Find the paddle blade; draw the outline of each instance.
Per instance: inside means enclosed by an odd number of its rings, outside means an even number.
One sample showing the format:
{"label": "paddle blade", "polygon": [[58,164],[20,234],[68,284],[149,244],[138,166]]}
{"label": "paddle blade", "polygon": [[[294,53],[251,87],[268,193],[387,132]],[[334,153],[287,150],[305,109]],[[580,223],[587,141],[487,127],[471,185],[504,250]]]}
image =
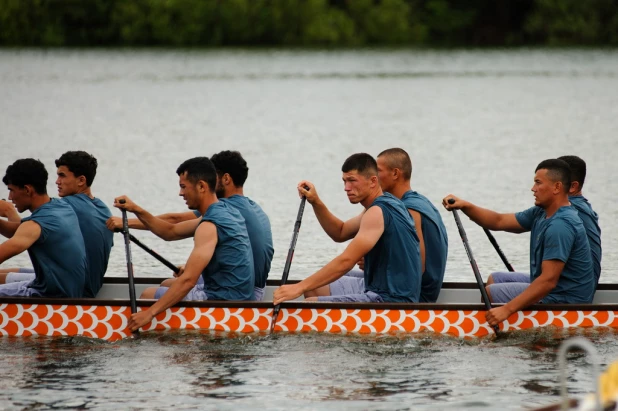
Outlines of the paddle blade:
{"label": "paddle blade", "polygon": [[280,305],[278,305],[274,307],[271,323],[270,333],[272,333],[274,330],[278,316],[280,309]]}

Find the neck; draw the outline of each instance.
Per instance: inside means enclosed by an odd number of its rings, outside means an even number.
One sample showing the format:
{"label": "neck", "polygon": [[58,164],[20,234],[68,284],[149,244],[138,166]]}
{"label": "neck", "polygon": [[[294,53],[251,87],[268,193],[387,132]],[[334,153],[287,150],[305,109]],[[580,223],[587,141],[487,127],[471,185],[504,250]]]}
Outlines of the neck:
{"label": "neck", "polygon": [[33,199],[31,204],[29,208],[29,211],[33,212],[40,207],[45,204],[51,201],[49,195],[45,194],[41,195],[36,195]]}
{"label": "neck", "polygon": [[377,184],[375,189],[373,189],[369,195],[363,200],[360,202],[365,208],[365,209],[369,208],[376,198],[382,195],[383,195],[383,193],[379,185],[380,184]]}
{"label": "neck", "polygon": [[213,204],[219,202],[215,193],[209,193],[205,195],[202,197],[198,210],[202,216],[206,213],[207,209]]}
{"label": "neck", "polygon": [[547,217],[548,218],[552,217],[561,207],[570,205],[570,203],[568,199],[568,196],[561,196],[561,197],[557,199],[551,204],[547,207],[545,209]]}
{"label": "neck", "polygon": [[223,199],[224,198],[228,198],[234,195],[237,195],[244,196],[244,194],[243,187],[236,187],[232,185],[228,188],[226,187],[224,195]]}
{"label": "neck", "polygon": [[582,196],[582,191],[580,190],[576,192],[571,194],[570,192],[569,196]]}
{"label": "neck", "polygon": [[405,193],[411,190],[411,188],[410,181],[406,181],[395,185],[392,189],[388,191],[389,193],[398,198],[401,199]]}
{"label": "neck", "polygon": [[86,186],[86,187],[78,189],[78,192],[74,194],[83,194],[87,195],[90,199],[93,199],[94,197],[91,192],[91,188]]}

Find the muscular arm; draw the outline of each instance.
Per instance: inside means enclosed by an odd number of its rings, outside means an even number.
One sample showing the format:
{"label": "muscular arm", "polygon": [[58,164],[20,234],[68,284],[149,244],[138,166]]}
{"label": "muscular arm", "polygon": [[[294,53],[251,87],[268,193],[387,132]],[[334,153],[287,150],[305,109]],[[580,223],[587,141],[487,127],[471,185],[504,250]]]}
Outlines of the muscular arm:
{"label": "muscular arm", "polygon": [[[174,213],[167,213],[159,215],[155,217],[169,223],[173,224],[177,224],[181,222],[186,221],[192,220],[197,218],[194,213],[189,211],[190,212]],[[144,230],[148,230],[142,222],[137,218],[132,218],[128,220],[129,228],[133,229]],[[118,229],[122,229],[122,219],[119,217],[111,217],[108,221],[108,226],[111,230]]]}
{"label": "muscular arm", "polygon": [[341,277],[347,272],[354,267],[355,263],[375,246],[384,231],[384,221],[382,211],[379,207],[371,207],[363,216],[358,233],[342,253],[314,274],[297,284],[283,286],[275,291],[274,304],[289,300],[296,298],[306,292],[320,287],[330,283]]}
{"label": "muscular arm", "polygon": [[[477,224],[484,228],[495,231],[504,231],[516,233],[521,233],[527,231],[518,222],[513,213],[498,213],[494,211],[482,208],[474,204],[451,195],[449,195],[443,199],[443,204],[447,210],[459,209]],[[452,198],[456,200],[454,204],[449,204],[448,200]]]}
{"label": "muscular arm", "polygon": [[200,219],[194,219],[176,224],[172,224],[156,217],[141,207],[125,196],[121,196],[115,199],[114,206],[134,213],[143,224],[149,230],[159,237],[167,241],[172,241],[192,237],[201,221]]}
{"label": "muscular arm", "polygon": [[1,221],[0,219],[0,234],[4,236],[5,237],[10,238],[14,236],[16,232],[20,225],[20,223],[18,222],[7,221],[2,219]]}
{"label": "muscular arm", "polygon": [[0,264],[12,257],[26,250],[40,237],[41,229],[39,225],[33,221],[27,221],[19,226],[15,233],[11,238],[0,245]]}
{"label": "muscular arm", "polygon": [[344,242],[354,237],[359,230],[362,213],[358,216],[344,222],[332,214],[318,196],[315,186],[307,180],[303,180],[298,184],[297,188],[300,195],[305,197],[312,206],[315,214],[320,224],[326,233],[336,242]]}
{"label": "muscular arm", "polygon": [[320,224],[329,237],[337,242],[344,242],[354,237],[359,231],[362,217],[364,212],[355,217],[344,222],[331,213],[325,205],[320,201],[312,205],[316,216]]}
{"label": "muscular arm", "polygon": [[491,326],[496,325],[505,320],[512,314],[533,304],[537,303],[550,293],[556,287],[561,273],[566,263],[559,260],[546,260],[542,262],[542,270],[541,275],[537,278],[519,295],[503,306],[495,308],[489,311],[486,316]]}
{"label": "muscular arm", "polygon": [[187,261],[183,275],[177,278],[166,293],[154,304],[149,309],[150,313],[154,316],[172,306],[183,299],[191,289],[197,282],[201,274],[212,258],[218,240],[216,228],[214,224],[210,222],[203,222],[195,232],[195,240],[194,247]]}
{"label": "muscular arm", "polygon": [[420,253],[421,261],[421,273],[425,273],[425,245],[423,236],[422,225],[422,217],[420,213],[414,210],[408,209],[408,210],[414,221],[417,234],[419,238]]}
{"label": "muscular arm", "polygon": [[135,211],[135,213],[139,220],[143,223],[145,227],[159,237],[167,241],[173,241],[188,238],[193,236],[200,223],[201,220],[196,218],[192,220],[185,221],[175,224],[170,223],[154,216],[145,210],[141,209]]}

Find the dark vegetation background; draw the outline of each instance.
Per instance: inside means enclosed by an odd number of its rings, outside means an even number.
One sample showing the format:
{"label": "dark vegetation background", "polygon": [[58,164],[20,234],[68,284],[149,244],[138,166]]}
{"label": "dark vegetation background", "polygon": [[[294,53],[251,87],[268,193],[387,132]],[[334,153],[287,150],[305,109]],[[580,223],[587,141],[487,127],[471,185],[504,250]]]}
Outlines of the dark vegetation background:
{"label": "dark vegetation background", "polygon": [[186,47],[247,46],[351,47],[374,46],[448,47],[542,46],[618,46],[618,0],[0,0],[0,46],[86,47],[99,46],[180,46]]}

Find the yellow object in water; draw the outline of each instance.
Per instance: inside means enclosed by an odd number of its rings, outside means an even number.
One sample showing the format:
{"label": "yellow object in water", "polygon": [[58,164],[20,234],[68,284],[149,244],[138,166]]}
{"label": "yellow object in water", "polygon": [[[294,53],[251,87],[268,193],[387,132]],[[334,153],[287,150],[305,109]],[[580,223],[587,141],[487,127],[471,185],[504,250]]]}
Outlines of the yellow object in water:
{"label": "yellow object in water", "polygon": [[605,372],[599,376],[599,392],[601,399],[602,404],[606,404],[611,401],[616,401],[618,398],[618,360],[611,364]]}

